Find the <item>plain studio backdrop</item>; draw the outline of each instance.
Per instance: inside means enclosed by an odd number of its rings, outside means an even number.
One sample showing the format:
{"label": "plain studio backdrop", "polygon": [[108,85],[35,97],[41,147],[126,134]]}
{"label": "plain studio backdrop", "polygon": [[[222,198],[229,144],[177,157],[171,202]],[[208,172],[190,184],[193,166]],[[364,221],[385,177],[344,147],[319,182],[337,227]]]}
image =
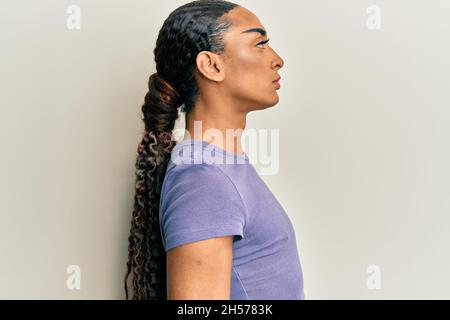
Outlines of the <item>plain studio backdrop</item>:
{"label": "plain studio backdrop", "polygon": [[[269,33],[271,45],[284,60],[279,103],[272,108],[248,114],[247,128],[279,130],[279,168],[276,174],[262,176],[287,212],[294,226],[303,270],[306,299],[387,299],[450,298],[450,226],[450,141],[449,112],[450,2],[443,0],[421,1],[417,0],[236,1],[256,14]],[[153,51],[159,30],[168,14],[187,1],[136,0],[132,1],[81,0],[7,1],[1,3],[0,36],[0,141],[2,149],[0,168],[0,299],[124,299],[123,283],[134,192],[134,163],[143,128],[140,114],[149,75],[155,71]],[[70,17],[79,9],[80,29],[70,27]],[[72,287],[75,274],[81,287]]]}

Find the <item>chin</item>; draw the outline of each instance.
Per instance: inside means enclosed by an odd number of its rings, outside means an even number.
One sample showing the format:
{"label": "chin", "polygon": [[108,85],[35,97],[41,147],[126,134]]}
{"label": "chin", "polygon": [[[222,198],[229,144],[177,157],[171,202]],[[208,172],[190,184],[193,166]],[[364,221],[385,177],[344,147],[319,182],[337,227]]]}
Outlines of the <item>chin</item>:
{"label": "chin", "polygon": [[267,98],[256,103],[254,105],[251,109],[250,111],[264,110],[265,109],[271,108],[278,104],[279,100],[279,98],[278,94],[275,93],[275,95]]}
{"label": "chin", "polygon": [[272,108],[277,105],[278,101],[275,102],[262,104],[256,109],[258,110],[262,110],[270,108]]}
{"label": "chin", "polygon": [[275,95],[267,105],[269,106],[267,107],[272,107],[278,104],[279,100],[279,98],[278,94],[275,94]]}

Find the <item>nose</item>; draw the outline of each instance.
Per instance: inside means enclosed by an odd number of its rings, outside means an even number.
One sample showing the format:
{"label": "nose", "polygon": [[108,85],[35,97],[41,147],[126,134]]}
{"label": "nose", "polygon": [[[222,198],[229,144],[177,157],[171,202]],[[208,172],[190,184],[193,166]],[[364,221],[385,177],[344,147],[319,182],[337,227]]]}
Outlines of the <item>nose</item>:
{"label": "nose", "polygon": [[276,68],[280,69],[282,68],[284,64],[284,60],[274,51],[275,57],[273,60],[272,64],[272,68]]}

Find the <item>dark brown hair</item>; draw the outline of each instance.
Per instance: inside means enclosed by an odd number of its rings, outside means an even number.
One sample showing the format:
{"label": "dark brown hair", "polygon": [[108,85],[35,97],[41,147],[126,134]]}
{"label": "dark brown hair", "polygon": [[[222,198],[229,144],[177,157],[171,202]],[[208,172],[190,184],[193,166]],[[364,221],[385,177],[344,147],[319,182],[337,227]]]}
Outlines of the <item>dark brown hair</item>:
{"label": "dark brown hair", "polygon": [[142,140],[137,148],[135,193],[129,240],[127,270],[124,281],[126,299],[128,299],[128,277],[132,275],[133,300],[143,299],[158,300],[167,299],[166,264],[166,254],[162,242],[159,223],[159,207],[161,188],[174,143],[172,134],[178,115],[178,108],[187,113],[192,110],[199,92],[194,73],[196,69],[196,58],[199,52],[208,51],[220,54],[224,49],[222,34],[231,26],[223,16],[238,5],[222,0],[197,0],[186,4],[173,11],[164,22],[157,39],[154,51],[157,72],[151,75],[148,82],[149,91],[146,95],[142,106],[143,120],[145,127]]}

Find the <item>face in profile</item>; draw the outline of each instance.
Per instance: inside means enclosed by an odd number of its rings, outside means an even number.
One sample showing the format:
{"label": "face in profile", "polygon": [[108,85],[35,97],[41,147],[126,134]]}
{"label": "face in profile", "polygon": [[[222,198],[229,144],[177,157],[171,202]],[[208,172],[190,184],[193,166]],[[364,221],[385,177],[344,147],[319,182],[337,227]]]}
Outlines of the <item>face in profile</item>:
{"label": "face in profile", "polygon": [[269,39],[268,32],[255,15],[244,7],[238,6],[229,12],[224,16],[231,24],[230,28],[223,34],[224,48],[224,52],[218,56],[222,70],[220,72],[221,76],[216,76],[219,80],[220,90],[227,94],[227,99],[231,100],[234,107],[243,112],[247,112],[264,109],[276,105],[279,100],[277,83],[272,82],[280,77],[279,69],[283,67],[284,61],[266,41]]}

